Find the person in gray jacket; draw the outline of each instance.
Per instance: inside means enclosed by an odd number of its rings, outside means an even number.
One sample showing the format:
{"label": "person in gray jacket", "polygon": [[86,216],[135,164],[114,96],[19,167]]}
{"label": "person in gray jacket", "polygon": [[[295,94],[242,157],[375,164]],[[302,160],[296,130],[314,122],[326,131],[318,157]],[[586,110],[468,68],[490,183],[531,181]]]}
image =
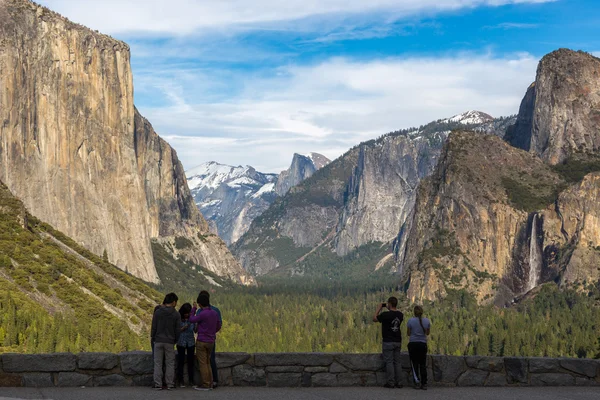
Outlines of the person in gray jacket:
{"label": "person in gray jacket", "polygon": [[175,387],[174,379],[175,377],[175,354],[174,347],[179,338],[180,330],[181,317],[179,313],[175,308],[177,304],[178,298],[175,293],[170,293],[165,296],[163,305],[155,309],[152,321],[151,336],[151,340],[154,345],[154,387],[159,390],[163,389],[162,383],[163,379],[163,363],[166,368],[165,378],[167,391]]}

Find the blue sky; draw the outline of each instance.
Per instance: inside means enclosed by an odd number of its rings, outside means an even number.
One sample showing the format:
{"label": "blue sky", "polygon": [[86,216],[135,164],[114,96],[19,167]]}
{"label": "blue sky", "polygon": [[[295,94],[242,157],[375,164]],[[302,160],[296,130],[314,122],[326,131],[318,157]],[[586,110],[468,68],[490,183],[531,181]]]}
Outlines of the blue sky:
{"label": "blue sky", "polygon": [[333,159],[355,144],[393,130],[418,125],[476,108],[495,116],[515,114],[527,86],[534,80],[537,63],[544,54],[563,46],[600,54],[600,2],[589,0],[303,0],[106,0],[102,1],[42,0],[43,4],[80,23],[125,41],[131,45],[136,105],[153,124],[156,130],[175,147],[186,169],[209,160],[235,165],[249,164],[264,172],[276,172],[288,166],[294,152],[318,151]]}

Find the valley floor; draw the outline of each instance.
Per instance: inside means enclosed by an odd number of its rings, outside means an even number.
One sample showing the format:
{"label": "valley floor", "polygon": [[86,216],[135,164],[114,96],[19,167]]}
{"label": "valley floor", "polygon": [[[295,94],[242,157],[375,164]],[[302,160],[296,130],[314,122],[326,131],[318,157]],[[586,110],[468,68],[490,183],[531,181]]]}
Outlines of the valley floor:
{"label": "valley floor", "polygon": [[235,398],[250,400],[277,399],[298,400],[348,400],[395,399],[402,398],[436,400],[446,399],[475,400],[485,399],[492,400],[561,400],[566,399],[589,400],[597,400],[600,393],[600,387],[581,388],[577,387],[549,387],[521,388],[517,387],[501,388],[462,388],[432,387],[428,391],[416,390],[411,388],[395,389],[353,387],[349,388],[240,388],[221,388],[209,392],[201,393],[190,388],[174,390],[170,392],[153,390],[149,388],[125,388],[2,388],[0,400],[45,399],[78,400],[84,397],[88,400],[123,399],[133,400],[174,399],[187,399],[208,398],[217,400]]}

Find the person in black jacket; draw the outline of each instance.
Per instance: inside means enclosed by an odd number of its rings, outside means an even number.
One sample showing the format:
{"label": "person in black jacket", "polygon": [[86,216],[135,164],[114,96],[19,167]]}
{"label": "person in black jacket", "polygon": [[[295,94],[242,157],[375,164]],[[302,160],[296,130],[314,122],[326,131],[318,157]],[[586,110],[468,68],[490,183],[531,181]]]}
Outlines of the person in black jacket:
{"label": "person in black jacket", "polygon": [[156,308],[152,319],[151,338],[151,342],[154,343],[154,387],[158,389],[163,389],[162,383],[163,379],[163,364],[166,364],[166,368],[165,379],[168,391],[175,387],[174,379],[175,377],[175,356],[174,347],[178,340],[180,333],[181,316],[175,308],[177,304],[178,298],[175,293],[170,293],[166,295],[163,306]]}

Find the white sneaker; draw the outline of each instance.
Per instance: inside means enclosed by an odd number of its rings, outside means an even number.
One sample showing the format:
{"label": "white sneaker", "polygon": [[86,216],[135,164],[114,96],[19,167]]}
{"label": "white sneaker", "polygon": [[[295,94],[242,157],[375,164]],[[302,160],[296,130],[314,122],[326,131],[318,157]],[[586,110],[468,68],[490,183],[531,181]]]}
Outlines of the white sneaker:
{"label": "white sneaker", "polygon": [[196,387],[193,389],[200,391],[209,391],[213,389],[210,388],[200,387]]}

